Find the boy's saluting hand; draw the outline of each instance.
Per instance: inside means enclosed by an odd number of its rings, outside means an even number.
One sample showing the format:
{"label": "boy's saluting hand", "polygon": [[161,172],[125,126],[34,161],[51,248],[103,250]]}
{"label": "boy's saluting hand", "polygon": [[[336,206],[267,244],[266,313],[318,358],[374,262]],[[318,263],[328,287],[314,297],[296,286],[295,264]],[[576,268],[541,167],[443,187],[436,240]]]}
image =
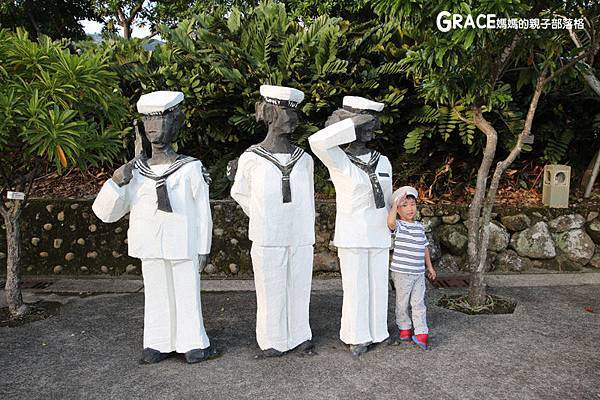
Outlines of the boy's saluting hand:
{"label": "boy's saluting hand", "polygon": [[406,200],[407,196],[408,195],[404,194],[403,195],[397,198],[393,201],[392,202],[391,207],[389,211],[387,221],[388,227],[391,231],[395,231],[396,227],[396,220],[398,211],[397,211],[400,204]]}

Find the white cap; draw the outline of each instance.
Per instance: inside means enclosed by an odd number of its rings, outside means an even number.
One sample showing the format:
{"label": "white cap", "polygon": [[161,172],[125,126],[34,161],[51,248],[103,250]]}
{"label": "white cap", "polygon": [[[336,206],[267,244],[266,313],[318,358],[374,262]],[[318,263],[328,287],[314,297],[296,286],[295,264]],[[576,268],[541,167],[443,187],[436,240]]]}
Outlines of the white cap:
{"label": "white cap", "polygon": [[410,186],[404,186],[400,188],[393,192],[392,197],[392,202],[394,202],[399,198],[405,195],[411,195],[415,197],[415,199],[418,199],[419,195],[418,196],[418,191],[414,188]]}
{"label": "white cap", "polygon": [[371,110],[379,112],[383,110],[384,104],[367,99],[362,97],[354,96],[344,96],[343,101],[343,106],[352,107],[350,108],[361,110]]}
{"label": "white cap", "polygon": [[139,113],[155,115],[162,114],[174,107],[178,104],[183,101],[185,95],[181,92],[175,91],[155,91],[141,96],[137,103],[137,109]]}
{"label": "white cap", "polygon": [[301,91],[293,88],[281,86],[265,85],[260,85],[260,93],[263,97],[268,103],[296,108],[298,104],[302,102],[304,98],[304,93]]}

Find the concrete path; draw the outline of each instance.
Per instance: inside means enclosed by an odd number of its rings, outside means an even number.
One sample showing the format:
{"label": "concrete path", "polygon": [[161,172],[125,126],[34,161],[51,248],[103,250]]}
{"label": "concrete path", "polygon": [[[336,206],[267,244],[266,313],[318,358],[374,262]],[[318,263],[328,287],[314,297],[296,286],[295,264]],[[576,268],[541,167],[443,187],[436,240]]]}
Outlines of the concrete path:
{"label": "concrete path", "polygon": [[[516,299],[518,305],[513,315],[470,316],[436,307],[436,300],[443,294],[456,292],[448,289],[429,290],[428,295],[432,350],[425,352],[412,345],[378,346],[359,361],[354,361],[338,338],[342,295],[338,289],[313,290],[311,302],[311,323],[318,356],[304,357],[292,353],[278,359],[254,360],[257,349],[254,336],[255,294],[248,291],[208,291],[203,294],[203,307],[208,334],[214,344],[224,352],[221,358],[196,365],[188,365],[176,357],[151,366],[137,365],[142,345],[143,293],[102,294],[83,298],[48,293],[43,296],[62,300],[64,304],[57,316],[16,328],[0,328],[0,399],[377,399],[600,399],[600,285],[494,288],[490,292]],[[393,307],[389,307],[390,332],[394,332]],[[28,290],[26,296],[40,296]]]}
{"label": "concrete path", "polygon": [[[27,299],[34,299],[36,294],[48,294],[52,293],[69,294],[91,293],[95,294],[106,293],[130,293],[143,292],[143,284],[140,276],[133,279],[81,278],[27,277],[26,282],[31,286],[39,282],[50,283],[45,288],[25,290]],[[592,272],[588,273],[550,273],[518,274],[486,274],[486,281],[489,287],[530,287],[563,286],[600,285],[600,273]],[[254,291],[254,283],[252,279],[203,279],[202,284],[202,292]],[[341,278],[339,276],[325,279],[313,278],[312,291],[321,291],[342,290]],[[6,307],[4,296],[0,296],[0,307]]]}

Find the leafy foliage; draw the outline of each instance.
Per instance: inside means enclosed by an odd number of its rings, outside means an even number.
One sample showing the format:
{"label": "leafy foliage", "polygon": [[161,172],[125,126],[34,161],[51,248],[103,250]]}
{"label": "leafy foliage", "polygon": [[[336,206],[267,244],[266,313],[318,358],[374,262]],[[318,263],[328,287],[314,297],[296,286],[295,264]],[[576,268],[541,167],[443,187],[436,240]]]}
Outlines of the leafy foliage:
{"label": "leafy foliage", "polygon": [[407,134],[404,143],[404,147],[408,153],[415,154],[421,149],[422,142],[425,138],[430,139],[436,135],[440,136],[446,143],[453,133],[457,133],[464,145],[470,146],[471,152],[479,148],[472,147],[475,133],[475,125],[468,124],[461,120],[457,111],[461,112],[468,118],[472,118],[472,113],[468,110],[465,111],[463,107],[450,108],[445,106],[439,106],[437,109],[429,105],[425,105],[414,113],[410,121],[411,124],[418,124],[414,129]]}
{"label": "leafy foliage", "polygon": [[[374,0],[375,8],[380,14],[389,13],[397,19],[406,33],[418,39],[402,63],[419,86],[422,97],[429,102],[451,105],[461,103],[467,108],[478,102],[483,102],[489,112],[512,101],[514,91],[534,83],[538,72],[547,67],[550,74],[560,67],[564,58],[572,57],[578,51],[571,48],[568,36],[564,30],[467,29],[454,29],[447,32],[437,31],[434,18],[443,10],[464,15],[494,14],[507,18],[554,18],[552,13],[561,11],[562,2],[552,2],[534,7],[528,2],[519,0],[486,2],[448,0],[440,3],[400,0],[390,1]],[[503,51],[515,38],[519,44],[513,50],[511,66],[518,65],[524,66],[513,74],[497,69],[497,62]],[[517,79],[514,86],[508,84],[505,78],[511,79],[514,75]]]}
{"label": "leafy foliage", "polygon": [[51,1],[43,0],[1,0],[0,5],[0,26],[14,31],[18,27],[22,27],[28,31],[31,37],[36,38],[41,35],[46,35],[54,39],[68,38],[73,39],[81,39],[85,37],[84,31],[79,21],[86,19],[98,19],[90,0],[55,0]]}
{"label": "leafy foliage", "polygon": [[[125,42],[115,39],[105,42],[99,48],[86,50],[111,58],[114,70],[121,77],[124,90],[133,105],[142,92],[154,90],[181,90],[185,95],[183,108],[187,116],[187,126],[180,137],[188,152],[197,155],[212,166],[225,157],[235,158],[248,146],[261,140],[266,129],[256,121],[254,115],[255,102],[259,99],[260,84],[288,85],[302,90],[306,95],[299,111],[301,122],[293,139],[305,147],[307,137],[322,127],[330,113],[341,106],[342,96],[356,94],[387,103],[381,117],[383,133],[381,146],[390,138],[396,137],[405,119],[400,106],[407,92],[402,71],[398,64],[405,51],[395,25],[372,22],[353,25],[342,19],[322,16],[306,24],[299,23],[288,14],[283,4],[266,1],[255,8],[244,12],[234,7],[229,13],[201,14],[183,21],[173,28],[161,25],[161,35],[167,43],[150,52],[142,51],[143,41]],[[317,184],[324,188],[327,184],[321,179]],[[224,165],[217,175],[224,176]]]}
{"label": "leafy foliage", "polygon": [[39,37],[37,42],[32,42],[25,31],[19,29],[14,33],[0,29],[0,121],[0,151],[2,155],[0,162],[0,187],[10,188],[17,177],[32,169],[33,165],[41,168],[50,163],[59,173],[69,166],[76,165],[81,168],[109,162],[118,155],[122,147],[123,121],[127,113],[125,98],[121,95],[115,73],[109,71],[106,58],[98,54],[89,53],[81,56],[69,52],[65,42],[54,42],[46,36]]}
{"label": "leafy foliage", "polygon": [[[454,111],[469,110],[474,106],[482,106],[486,117],[498,133],[500,150],[507,152],[515,145],[517,135],[522,131],[525,118],[524,112],[529,104],[531,89],[542,70],[546,69],[549,76],[582,50],[573,48],[567,30],[455,29],[445,32],[437,31],[435,18],[443,10],[464,15],[495,14],[499,17],[512,18],[534,17],[553,19],[559,14],[575,17],[585,14],[587,21],[598,24],[598,7],[579,8],[559,2],[533,6],[524,0],[486,2],[446,0],[440,3],[417,0],[373,0],[373,4],[379,14],[394,19],[411,42],[405,58],[399,63],[413,79],[421,97],[427,105],[411,114],[411,129],[404,140],[404,148],[410,153],[416,153],[440,138],[446,143],[455,134],[471,154],[479,154],[483,148],[481,136],[475,134],[474,126],[466,124]],[[564,124],[565,116],[545,113],[547,125],[533,126],[532,131],[536,136],[536,144],[542,145],[543,160],[556,162],[564,158],[573,135],[573,119],[570,127]],[[547,94],[576,79],[576,69],[572,69],[546,87]],[[510,56],[510,63],[503,70],[497,67],[502,51],[514,40],[517,44]],[[590,45],[589,36],[581,35],[583,47]],[[524,145],[522,150],[530,151],[532,146]],[[551,130],[551,124],[560,125],[558,129]],[[581,100],[571,97],[571,104]],[[463,116],[470,120],[469,115],[463,111]]]}
{"label": "leafy foliage", "polygon": [[[200,14],[214,15],[216,14],[227,15],[236,10],[240,13],[246,14],[259,5],[260,0],[171,0],[167,1],[158,0],[154,1],[147,1],[139,19],[149,24],[153,32],[158,31],[160,25],[164,24],[173,28],[183,20],[192,18]],[[279,0],[278,2],[285,5],[291,20],[309,23],[323,15],[336,16],[355,23],[369,21],[377,18],[371,8],[368,0]],[[97,3],[109,3],[106,1],[101,1]]]}

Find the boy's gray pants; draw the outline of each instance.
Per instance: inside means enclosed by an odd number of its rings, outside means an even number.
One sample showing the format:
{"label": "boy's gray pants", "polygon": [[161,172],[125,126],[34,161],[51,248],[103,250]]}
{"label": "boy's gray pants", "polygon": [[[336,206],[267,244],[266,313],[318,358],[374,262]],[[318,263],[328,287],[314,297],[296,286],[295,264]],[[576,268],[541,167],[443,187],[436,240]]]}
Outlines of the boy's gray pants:
{"label": "boy's gray pants", "polygon": [[[393,278],[396,294],[396,323],[399,329],[404,330],[411,329],[414,325],[414,334],[428,334],[428,329],[426,320],[425,291],[425,278],[424,274],[411,274],[395,272],[392,271],[392,280]],[[408,310],[409,303],[410,303],[412,314],[412,322]]]}

